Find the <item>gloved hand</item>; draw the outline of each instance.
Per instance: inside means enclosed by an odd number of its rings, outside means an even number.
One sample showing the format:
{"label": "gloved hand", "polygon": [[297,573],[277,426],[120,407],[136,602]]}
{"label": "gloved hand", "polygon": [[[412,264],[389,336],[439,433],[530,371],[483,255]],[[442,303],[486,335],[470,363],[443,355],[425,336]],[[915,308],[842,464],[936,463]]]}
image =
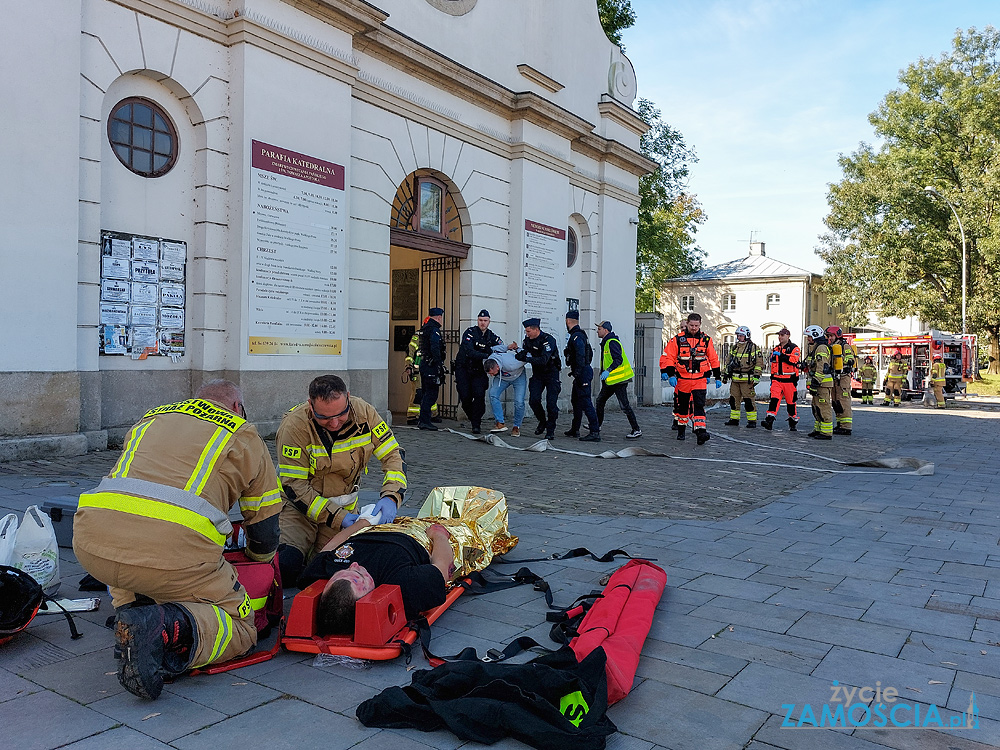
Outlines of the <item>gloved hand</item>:
{"label": "gloved hand", "polygon": [[759,378],[752,378],[751,377],[750,382],[752,386],[755,386],[759,384],[760,380]]}
{"label": "gloved hand", "polygon": [[678,382],[676,376],[668,377],[668,381],[671,387],[676,387]]}
{"label": "gloved hand", "polygon": [[606,380],[610,373],[608,370],[605,370],[601,372],[600,378],[603,382],[604,381]]}
{"label": "gloved hand", "polygon": [[381,522],[381,515],[376,509],[376,503],[370,503],[359,510],[359,520],[364,520],[373,525],[379,525]]}
{"label": "gloved hand", "polygon": [[397,515],[398,508],[395,501],[392,497],[382,497],[376,505],[375,509],[381,516],[381,522],[384,524],[392,523]]}
{"label": "gloved hand", "polygon": [[359,518],[359,514],[355,513],[348,513],[343,517],[341,528],[346,528],[354,524]]}
{"label": "gloved hand", "polygon": [[666,372],[662,372],[661,375],[661,381],[667,381],[671,378],[670,377]]}
{"label": "gloved hand", "polygon": [[728,375],[723,374],[725,375],[722,376],[722,381],[723,383],[727,383],[729,379]]}
{"label": "gloved hand", "polygon": [[717,379],[715,381],[715,385],[717,389],[721,389],[722,385],[723,384],[721,380]]}

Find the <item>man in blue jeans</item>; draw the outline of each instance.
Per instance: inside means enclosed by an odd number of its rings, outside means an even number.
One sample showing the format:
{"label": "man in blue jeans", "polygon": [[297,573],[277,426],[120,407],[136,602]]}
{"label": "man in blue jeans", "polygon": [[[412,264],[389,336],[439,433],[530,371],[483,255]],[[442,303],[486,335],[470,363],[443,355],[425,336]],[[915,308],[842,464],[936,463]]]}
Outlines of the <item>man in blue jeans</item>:
{"label": "man in blue jeans", "polygon": [[500,398],[504,391],[512,387],[514,394],[514,413],[513,422],[510,432],[511,437],[519,437],[525,410],[525,400],[527,379],[523,362],[516,359],[516,352],[508,350],[504,344],[493,347],[493,352],[485,361],[486,374],[491,378],[489,394],[496,425],[490,432],[497,433],[506,431],[503,408]]}

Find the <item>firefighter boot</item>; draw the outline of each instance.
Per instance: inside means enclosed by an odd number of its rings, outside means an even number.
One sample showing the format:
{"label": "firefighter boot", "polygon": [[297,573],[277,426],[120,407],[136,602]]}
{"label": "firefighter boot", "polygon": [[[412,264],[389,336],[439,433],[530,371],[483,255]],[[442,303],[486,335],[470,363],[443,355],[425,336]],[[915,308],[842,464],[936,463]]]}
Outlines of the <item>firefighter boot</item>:
{"label": "firefighter boot", "polygon": [[152,700],[160,696],[164,683],[162,670],[164,651],[164,608],[156,604],[123,608],[117,613],[115,624],[115,638],[122,655],[117,672],[118,681],[126,690],[139,697]]}
{"label": "firefighter boot", "polygon": [[774,416],[768,415],[765,419],[761,424],[762,427],[767,430],[772,430],[774,422]]}
{"label": "firefighter boot", "polygon": [[852,434],[852,430],[838,426],[833,429],[833,434],[850,436]]}
{"label": "firefighter boot", "polygon": [[194,629],[186,610],[178,604],[169,603],[163,605],[164,615],[164,626],[163,633],[164,649],[163,664],[165,674],[172,676],[179,675],[186,671],[191,660],[194,643]]}
{"label": "firefighter boot", "polygon": [[749,420],[746,425],[746,428],[756,428],[758,423],[754,420]]}
{"label": "firefighter boot", "polygon": [[792,418],[787,419],[789,427],[789,431],[793,432],[797,431],[797,420]]}
{"label": "firefighter boot", "polygon": [[739,426],[740,422],[739,419],[735,419],[731,418],[725,423],[725,426]]}
{"label": "firefighter boot", "polygon": [[674,419],[671,426],[671,430],[673,431],[677,431],[679,427],[678,423],[676,419]]}
{"label": "firefighter boot", "polygon": [[697,442],[698,445],[702,445],[710,439],[710,436],[707,429],[700,429],[695,431]]}
{"label": "firefighter boot", "polygon": [[679,440],[685,440],[686,425],[678,425],[676,439]]}

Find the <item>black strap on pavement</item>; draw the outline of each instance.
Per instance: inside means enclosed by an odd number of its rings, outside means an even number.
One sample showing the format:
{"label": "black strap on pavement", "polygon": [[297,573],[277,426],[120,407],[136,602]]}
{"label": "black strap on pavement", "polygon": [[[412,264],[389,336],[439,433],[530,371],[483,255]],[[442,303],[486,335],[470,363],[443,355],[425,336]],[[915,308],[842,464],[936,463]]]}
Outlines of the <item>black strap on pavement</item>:
{"label": "black strap on pavement", "polygon": [[[600,556],[586,548],[580,547],[564,553],[554,553],[549,556],[525,559],[508,560],[501,556],[494,557],[491,564],[518,564],[545,561],[564,560],[589,555],[594,561],[604,563],[613,562],[617,556],[623,556],[629,559],[635,559],[627,551],[619,549],[611,550]],[[643,557],[644,560],[655,561],[655,558]]]}

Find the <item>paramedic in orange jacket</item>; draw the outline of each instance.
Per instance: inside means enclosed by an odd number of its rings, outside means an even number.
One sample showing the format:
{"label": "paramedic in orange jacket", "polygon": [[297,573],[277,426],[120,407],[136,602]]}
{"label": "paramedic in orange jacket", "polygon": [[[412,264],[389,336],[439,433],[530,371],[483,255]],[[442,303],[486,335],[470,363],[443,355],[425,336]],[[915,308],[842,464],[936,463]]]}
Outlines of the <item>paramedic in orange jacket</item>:
{"label": "paramedic in orange jacket", "polygon": [[[668,381],[669,377],[666,371],[667,363],[666,346],[659,359],[659,365],[662,381]],[[676,416],[679,408],[678,401],[678,392],[674,388],[673,401],[673,411],[674,415],[671,427],[671,431],[677,431],[679,426]],[[686,330],[686,321],[679,324],[679,333],[683,334]]]}
{"label": "paramedic in orange jacket", "polygon": [[374,456],[381,464],[383,477],[377,509],[384,524],[394,519],[407,485],[403,455],[392,431],[373,406],[359,398],[351,396],[343,379],[333,374],[317,376],[309,385],[309,401],[293,408],[285,414],[278,429],[276,440],[283,500],[280,519],[281,532],[278,553],[284,586],[292,587],[310,556],[319,550],[346,525],[355,521],[358,492],[370,458]]}
{"label": "paramedic in orange jacket", "polygon": [[222,557],[227,537],[233,530],[227,515],[238,503],[247,537],[246,556],[257,561],[271,561],[278,544],[279,487],[270,454],[253,425],[246,421],[239,387],[229,381],[217,380],[204,384],[192,399],[159,407],[148,412],[130,431],[117,464],[97,488],[81,495],[74,521],[73,550],[84,569],[109,587],[116,613],[115,636],[122,654],[117,673],[120,684],[138,697],[157,699],[167,676],[182,674],[189,669],[232,659],[248,651],[257,643],[253,605],[234,568]]}
{"label": "paramedic in orange jacket", "polygon": [[770,357],[770,371],[771,375],[770,398],[766,417],[762,425],[766,429],[771,430],[777,414],[781,400],[785,400],[788,419],[789,431],[797,431],[798,418],[796,409],[797,387],[801,354],[801,348],[791,341],[789,328],[782,328],[778,333],[779,344],[772,350]]}
{"label": "paramedic in orange jacket", "polygon": [[691,413],[690,419],[699,446],[709,440],[705,414],[705,403],[708,378],[714,377],[717,388],[721,387],[721,372],[719,360],[711,338],[700,332],[701,316],[692,312],[688,317],[685,331],[669,341],[665,350],[665,371],[678,396],[678,408],[674,414],[678,423],[677,440],[685,440],[685,430]]}

